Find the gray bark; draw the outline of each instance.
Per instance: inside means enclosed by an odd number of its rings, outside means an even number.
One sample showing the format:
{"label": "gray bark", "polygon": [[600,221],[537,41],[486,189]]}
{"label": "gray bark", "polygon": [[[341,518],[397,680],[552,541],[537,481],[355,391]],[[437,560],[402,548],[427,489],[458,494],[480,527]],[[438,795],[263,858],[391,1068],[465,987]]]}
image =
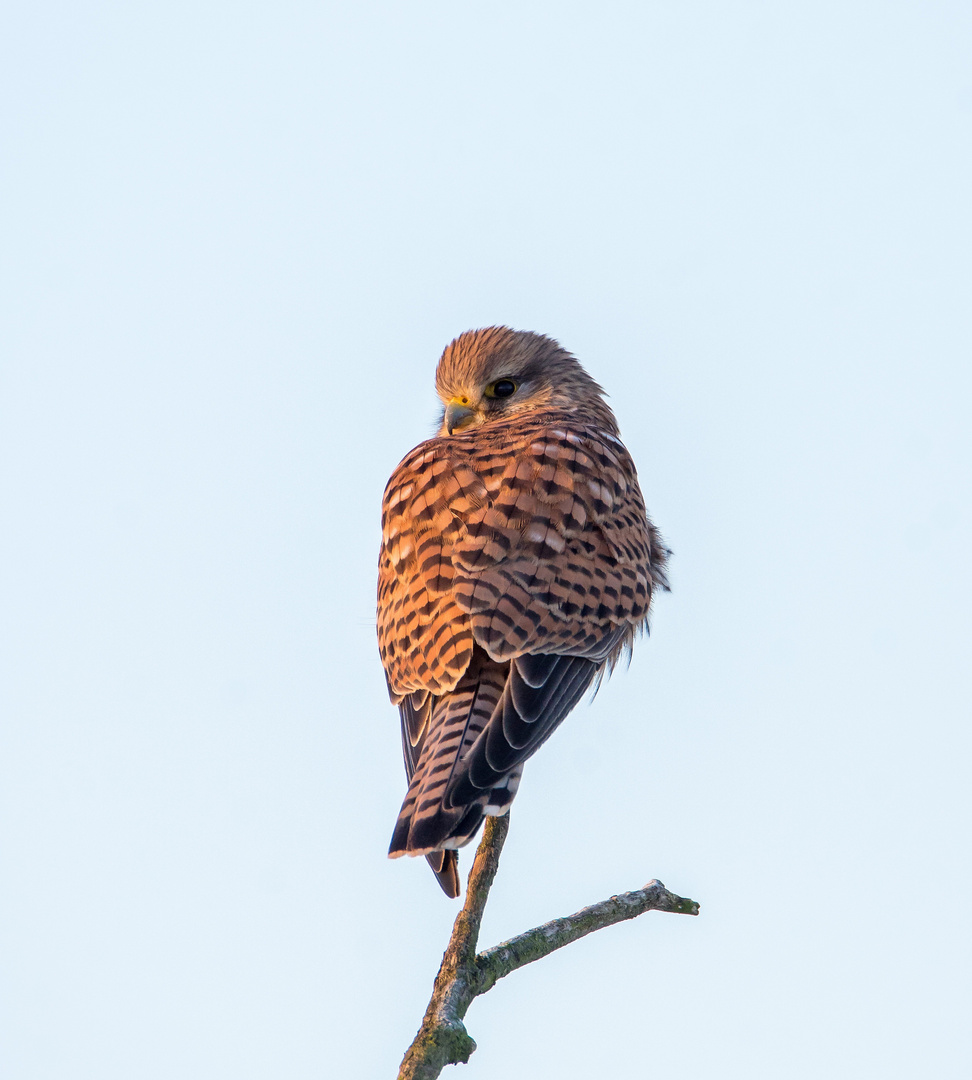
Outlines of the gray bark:
{"label": "gray bark", "polygon": [[401,1064],[398,1080],[434,1080],[448,1064],[467,1063],[476,1046],[462,1022],[472,1001],[506,975],[594,931],[654,910],[698,915],[699,903],[674,895],[655,879],[640,889],[614,896],[566,917],[553,920],[477,954],[478,936],[486,903],[498,866],[500,854],[509,828],[509,815],[487,818],[484,833],[469,875],[465,903],[458,915],[434,985],[432,996],[420,1029]]}

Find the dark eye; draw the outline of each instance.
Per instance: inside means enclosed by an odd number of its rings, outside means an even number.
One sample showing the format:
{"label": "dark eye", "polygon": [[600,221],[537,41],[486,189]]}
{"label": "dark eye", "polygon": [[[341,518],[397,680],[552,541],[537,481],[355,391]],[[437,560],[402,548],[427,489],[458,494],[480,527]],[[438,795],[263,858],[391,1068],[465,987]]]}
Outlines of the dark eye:
{"label": "dark eye", "polygon": [[497,398],[506,398],[512,396],[516,391],[517,385],[513,380],[507,379],[501,379],[492,385],[490,396]]}

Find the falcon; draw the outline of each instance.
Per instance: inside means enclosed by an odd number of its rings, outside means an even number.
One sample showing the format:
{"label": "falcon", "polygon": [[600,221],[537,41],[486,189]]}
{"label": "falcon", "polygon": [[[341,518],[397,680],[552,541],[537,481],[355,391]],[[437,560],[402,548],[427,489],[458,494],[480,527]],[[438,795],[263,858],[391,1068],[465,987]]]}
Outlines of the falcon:
{"label": "falcon", "polygon": [[472,840],[486,815],[506,814],[516,792],[524,765],[589,689],[629,651],[637,633],[647,628],[653,592],[668,587],[664,571],[669,552],[647,516],[635,469],[603,391],[569,352],[547,336],[494,326],[461,334],[444,350],[434,380],[443,409],[438,435],[412,449],[395,470],[384,492],[378,588],[378,640],[391,701],[398,706],[408,787],[390,844],[389,857],[425,855],[446,895],[459,896],[457,849]]}

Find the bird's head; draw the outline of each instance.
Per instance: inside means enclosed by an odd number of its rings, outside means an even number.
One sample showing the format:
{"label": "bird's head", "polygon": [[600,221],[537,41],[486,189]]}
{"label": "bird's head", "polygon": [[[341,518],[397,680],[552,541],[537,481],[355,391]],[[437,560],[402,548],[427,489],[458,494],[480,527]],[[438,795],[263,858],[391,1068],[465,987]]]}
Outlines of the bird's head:
{"label": "bird's head", "polygon": [[450,435],[470,430],[481,425],[542,409],[561,409],[568,412],[582,411],[591,415],[608,430],[617,433],[617,426],[611,411],[603,399],[601,387],[586,373],[578,361],[554,340],[538,334],[501,327],[467,331],[455,339],[444,351],[436,370],[436,390],[444,406],[439,435]]}

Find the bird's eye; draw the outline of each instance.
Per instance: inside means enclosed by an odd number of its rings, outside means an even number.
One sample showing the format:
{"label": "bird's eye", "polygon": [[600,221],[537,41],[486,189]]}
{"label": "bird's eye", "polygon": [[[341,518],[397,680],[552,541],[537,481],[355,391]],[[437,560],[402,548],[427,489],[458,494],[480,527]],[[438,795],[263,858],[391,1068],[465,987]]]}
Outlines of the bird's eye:
{"label": "bird's eye", "polygon": [[517,383],[510,379],[500,379],[487,388],[486,394],[490,397],[499,398],[506,398],[511,396],[517,391]]}

